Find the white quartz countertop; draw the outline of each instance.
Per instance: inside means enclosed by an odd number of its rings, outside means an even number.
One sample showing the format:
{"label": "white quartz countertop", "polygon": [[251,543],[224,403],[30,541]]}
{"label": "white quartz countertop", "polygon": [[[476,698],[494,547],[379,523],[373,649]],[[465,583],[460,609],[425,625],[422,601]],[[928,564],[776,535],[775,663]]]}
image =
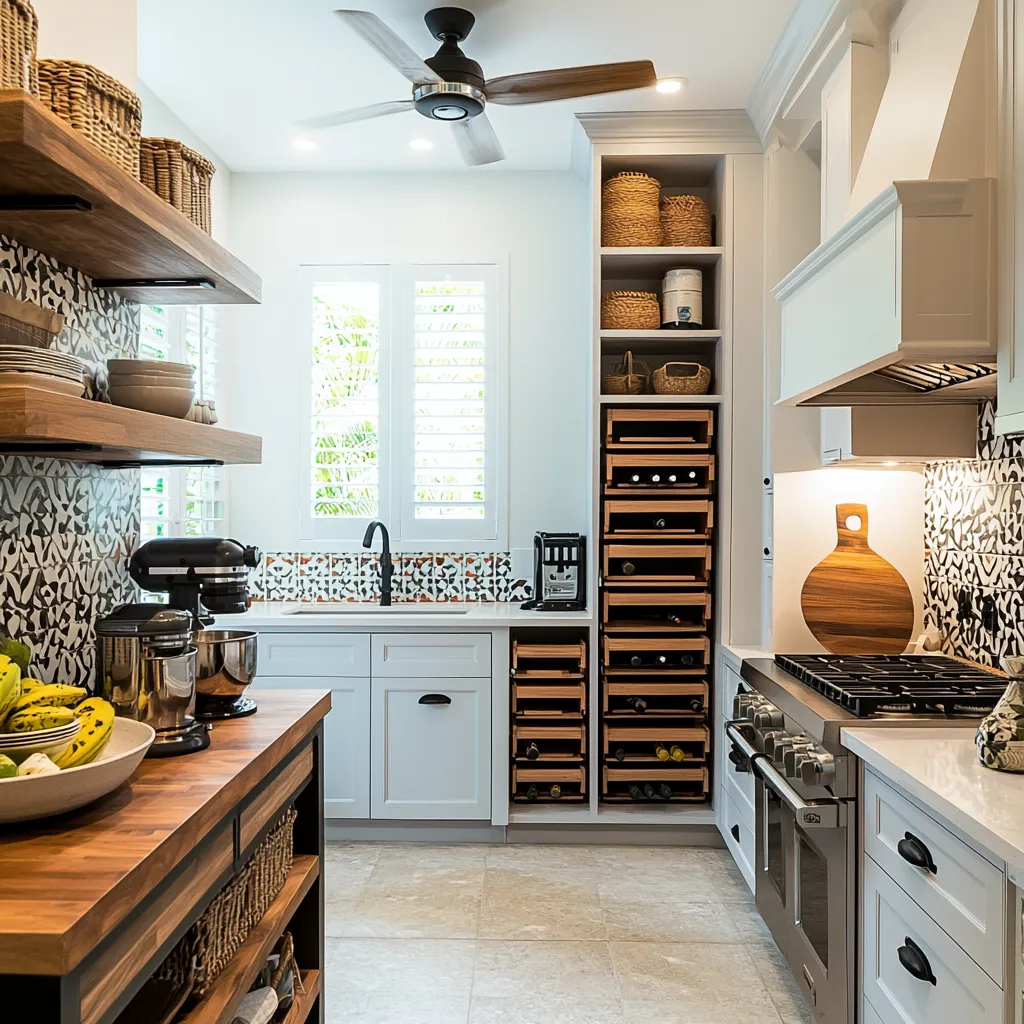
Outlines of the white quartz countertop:
{"label": "white quartz countertop", "polygon": [[996,857],[1005,861],[1012,881],[1024,883],[1024,775],[994,771],[979,764],[973,728],[894,728],[878,729],[851,727],[842,730],[842,743],[880,775],[908,793],[969,836]]}
{"label": "white quartz countertop", "polygon": [[530,625],[571,626],[589,626],[593,620],[591,612],[555,612],[523,611],[518,603],[504,602],[452,602],[451,609],[466,609],[461,613],[446,609],[444,603],[431,603],[432,612],[404,611],[402,604],[392,605],[389,610],[370,604],[347,605],[354,611],[295,614],[300,610],[311,606],[297,603],[281,602],[257,602],[244,614],[217,616],[217,628],[294,631],[299,632],[336,631],[340,629],[355,629],[360,631],[397,629],[427,632],[437,629],[475,630]]}

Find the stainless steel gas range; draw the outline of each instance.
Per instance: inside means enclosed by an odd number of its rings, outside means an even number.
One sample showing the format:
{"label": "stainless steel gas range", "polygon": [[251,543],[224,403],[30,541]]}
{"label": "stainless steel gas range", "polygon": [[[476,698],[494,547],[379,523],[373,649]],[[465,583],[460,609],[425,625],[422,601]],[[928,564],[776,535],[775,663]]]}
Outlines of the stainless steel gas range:
{"label": "stainless steel gas range", "polygon": [[757,908],[774,936],[816,1017],[823,1024],[855,1024],[856,1015],[858,760],[841,745],[841,729],[858,724],[911,726],[960,725],[974,728],[1005,690],[1005,678],[953,659],[934,655],[881,656],[777,655],[775,660],[746,660],[741,673],[746,687],[737,694],[727,733],[733,746],[728,755],[732,771],[752,773],[755,781],[756,833],[755,892]]}

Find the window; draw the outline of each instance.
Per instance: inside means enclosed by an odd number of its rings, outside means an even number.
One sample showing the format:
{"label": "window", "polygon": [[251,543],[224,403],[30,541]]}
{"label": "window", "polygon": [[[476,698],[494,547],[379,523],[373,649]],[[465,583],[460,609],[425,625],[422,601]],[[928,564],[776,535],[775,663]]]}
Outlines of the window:
{"label": "window", "polygon": [[[147,540],[156,537],[214,535],[223,534],[226,523],[226,485],[221,467],[168,467],[164,468],[142,468],[141,477],[142,539]],[[216,400],[217,395],[216,329],[215,314],[213,307],[172,307],[142,306],[139,358],[187,362],[194,366],[197,397]]]}
{"label": "window", "polygon": [[310,304],[310,387],[307,395],[306,480],[302,506],[303,534],[313,540],[356,541],[372,517],[385,519],[397,545],[426,548],[435,542],[460,541],[495,547],[504,542],[506,486],[504,355],[499,319],[498,267],[493,264],[467,265],[308,267],[306,299]]}

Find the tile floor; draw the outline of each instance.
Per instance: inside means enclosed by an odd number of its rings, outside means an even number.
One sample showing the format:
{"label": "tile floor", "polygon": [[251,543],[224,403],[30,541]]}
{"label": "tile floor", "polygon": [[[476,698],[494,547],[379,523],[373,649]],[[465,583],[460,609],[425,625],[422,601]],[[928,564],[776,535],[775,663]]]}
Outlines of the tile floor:
{"label": "tile floor", "polygon": [[717,849],[650,847],[329,844],[326,861],[326,1017],[328,1024],[810,1024],[813,1020],[727,851]]}

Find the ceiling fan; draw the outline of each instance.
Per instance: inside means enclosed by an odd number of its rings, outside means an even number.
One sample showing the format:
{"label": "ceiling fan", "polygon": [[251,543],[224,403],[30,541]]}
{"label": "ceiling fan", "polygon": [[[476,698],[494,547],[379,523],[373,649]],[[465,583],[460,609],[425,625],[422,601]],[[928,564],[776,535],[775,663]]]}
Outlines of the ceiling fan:
{"label": "ceiling fan", "polygon": [[472,12],[456,7],[441,7],[428,11],[424,19],[431,34],[442,43],[434,56],[423,59],[376,15],[363,10],[336,10],[336,14],[413,84],[412,99],[387,101],[302,121],[298,125],[308,129],[320,129],[415,110],[426,117],[450,123],[461,155],[468,165],[480,165],[504,160],[503,150],[484,109],[488,102],[510,105],[536,103],[654,86],[657,79],[653,63],[645,60],[566,68],[485,79],[481,65],[466,56],[458,44],[467,38],[476,21]]}

